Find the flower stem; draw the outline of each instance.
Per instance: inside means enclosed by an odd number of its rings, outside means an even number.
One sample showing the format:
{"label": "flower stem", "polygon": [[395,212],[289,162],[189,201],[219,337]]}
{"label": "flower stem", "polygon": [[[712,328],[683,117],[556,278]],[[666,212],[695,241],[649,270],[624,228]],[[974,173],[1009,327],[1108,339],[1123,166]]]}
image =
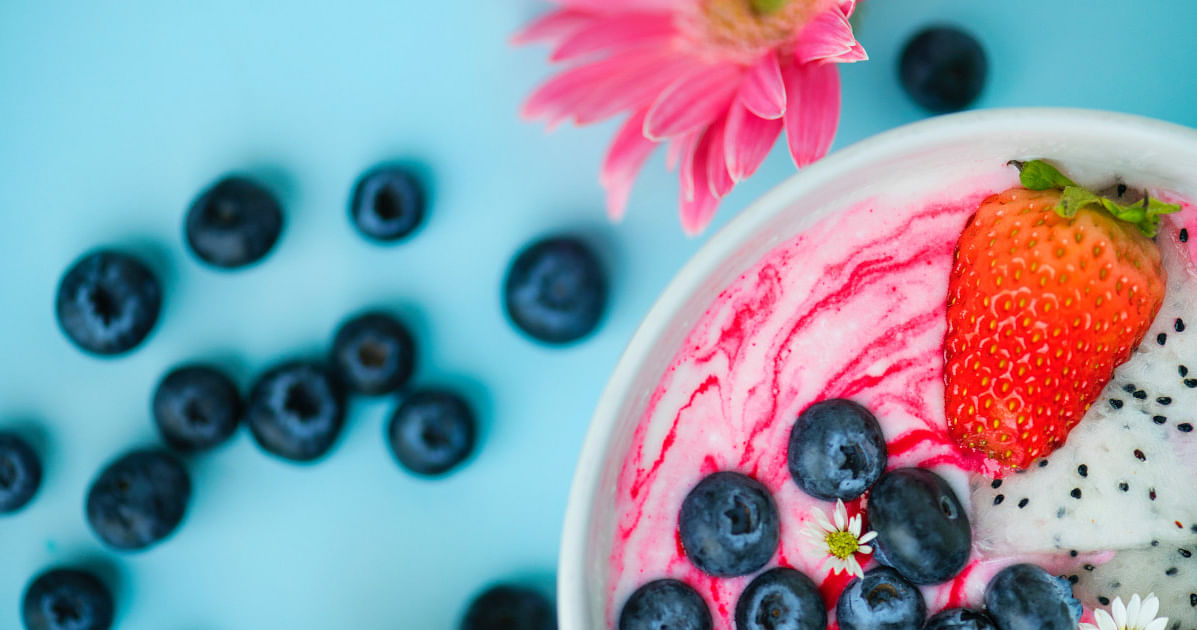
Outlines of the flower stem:
{"label": "flower stem", "polygon": [[788,0],[750,0],[753,10],[759,14],[769,14],[777,12],[787,4]]}

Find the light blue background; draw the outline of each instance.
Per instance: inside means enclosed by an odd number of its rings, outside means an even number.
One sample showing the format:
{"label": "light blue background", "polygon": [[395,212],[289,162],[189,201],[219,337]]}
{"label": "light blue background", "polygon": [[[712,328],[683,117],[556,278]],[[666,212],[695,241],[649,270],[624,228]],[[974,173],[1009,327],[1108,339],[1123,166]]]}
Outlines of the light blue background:
{"label": "light blue background", "polygon": [[[548,7],[537,0],[274,2],[210,0],[204,2],[0,0],[0,425],[32,433],[45,453],[47,472],[42,493],[23,514],[0,519],[0,627],[15,627],[20,594],[30,576],[48,564],[98,565],[117,588],[120,627],[165,630],[452,628],[469,596],[494,579],[519,579],[550,588],[567,489],[590,412],[627,338],[667,281],[706,238],[686,239],[675,221],[676,181],[656,155],[635,188],[625,223],[607,225],[595,174],[613,124],[547,133],[516,116],[521,98],[550,72],[543,48],[511,49],[509,34]],[[100,548],[81,516],[85,487],[104,462],[127,448],[155,442],[147,408],[150,391],[165,369],[182,360],[215,359],[228,363],[244,383],[273,359],[322,352],[338,320],[357,309],[378,305],[394,307],[412,322],[421,345],[417,382],[462,386],[477,403],[484,426],[479,453],[465,468],[442,482],[415,480],[394,465],[380,436],[392,401],[355,402],[346,433],[329,459],[313,467],[295,467],[263,456],[243,431],[227,448],[192,461],[196,492],[187,520],[174,538],[147,553],[119,556]],[[875,0],[864,5],[859,36],[873,60],[843,69],[844,107],[837,147],[921,117],[893,79],[898,46],[918,27],[937,20],[962,24],[982,37],[993,71],[979,106],[1064,105],[1122,110],[1197,126],[1197,2]],[[534,346],[510,329],[499,308],[499,282],[512,252],[535,235],[558,230],[583,232],[601,245],[613,276],[611,310],[598,335],[564,351]],[[56,328],[51,307],[56,280],[70,260],[97,244],[128,247],[153,261],[166,285],[165,312],[155,333],[138,353],[113,362],[87,358],[66,343]],[[289,213],[285,234],[267,263],[241,273],[217,273],[198,266],[181,247],[182,210],[201,187],[230,169],[256,173],[278,189]],[[350,185],[363,168],[387,159],[415,160],[433,173],[430,221],[417,239],[391,249],[368,246],[349,228],[345,207]],[[714,227],[794,170],[780,145],[755,177],[727,198]]]}

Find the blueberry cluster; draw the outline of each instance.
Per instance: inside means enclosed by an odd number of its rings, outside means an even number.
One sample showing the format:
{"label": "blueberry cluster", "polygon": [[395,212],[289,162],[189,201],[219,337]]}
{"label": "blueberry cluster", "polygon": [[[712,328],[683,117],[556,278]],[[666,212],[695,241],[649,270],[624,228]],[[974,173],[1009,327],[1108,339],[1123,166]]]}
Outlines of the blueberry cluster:
{"label": "blueberry cluster", "polygon": [[[1068,583],[1031,564],[1014,565],[997,574],[988,586],[985,611],[956,608],[941,611],[929,619],[919,585],[940,584],[957,576],[969,560],[972,540],[971,527],[964,507],[948,483],[932,471],[918,468],[887,469],[888,454],[880,423],[868,409],[850,400],[832,399],[812,404],[799,415],[791,430],[786,459],[791,479],[806,493],[821,500],[864,500],[870,528],[876,533],[874,557],[878,564],[847,584],[836,600],[835,617],[840,630],[983,630],[1001,628],[1075,628],[1081,610]],[[735,471],[719,471],[705,477],[685,496],[678,515],[678,535],[687,559],[702,572],[716,578],[755,575],[738,597],[734,623],[739,630],[825,630],[829,613],[822,595],[811,577],[786,565],[765,569],[777,553],[780,537],[779,510],[769,490],[757,480]],[[695,588],[677,579],[661,578],[640,586],[624,604],[619,617],[619,630],[710,629],[713,623],[709,607]]]}
{"label": "blueberry cluster", "polygon": [[[172,535],[185,519],[193,484],[182,456],[209,451],[229,441],[243,421],[262,451],[291,463],[316,463],[332,450],[344,428],[348,396],[399,396],[384,436],[399,466],[420,477],[442,477],[459,467],[476,449],[477,418],[468,399],[457,391],[438,387],[408,387],[416,369],[416,342],[409,328],[393,314],[371,309],[346,318],[335,331],[327,357],[284,359],[263,370],[244,395],[235,380],[217,364],[187,362],[174,367],[159,381],[150,401],[151,415],[165,446],[133,450],[111,460],[93,481],[86,495],[86,519],[97,538],[114,551],[143,551]],[[99,357],[130,353],[147,339],[159,319],[165,291],[151,267],[129,253],[99,248],[78,258],[61,277],[56,300],[57,321],[66,338],[82,351]],[[596,328],[606,305],[606,277],[596,255],[578,238],[563,236],[535,241],[513,259],[503,290],[509,319],[528,335],[551,345],[580,340]],[[205,189],[188,208],[184,221],[184,241],[198,262],[222,271],[240,269],[261,262],[278,243],[285,223],[282,205],[264,184],[236,174],[222,179]],[[21,615],[29,630],[105,630],[115,617],[112,594],[96,575],[74,568],[53,568],[34,578],[26,589]],[[349,217],[363,237],[378,243],[395,243],[414,233],[425,217],[426,194],[421,178],[410,168],[388,165],[368,170],[353,187]],[[545,630],[556,627],[552,603],[541,594],[518,586],[498,584],[472,600],[461,627],[479,630],[494,628]],[[32,445],[14,433],[0,432],[0,514],[18,511],[32,500],[40,484],[43,464]]]}

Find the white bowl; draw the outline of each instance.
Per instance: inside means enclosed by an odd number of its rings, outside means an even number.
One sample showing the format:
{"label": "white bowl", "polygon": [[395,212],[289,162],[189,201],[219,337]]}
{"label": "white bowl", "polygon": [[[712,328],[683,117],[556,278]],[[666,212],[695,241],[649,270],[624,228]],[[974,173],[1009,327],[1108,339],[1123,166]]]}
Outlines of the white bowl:
{"label": "white bowl", "polygon": [[650,396],[691,328],[721,290],[773,248],[789,240],[816,221],[875,194],[902,195],[916,199],[933,193],[947,182],[962,180],[1014,158],[1049,157],[1065,164],[1071,177],[1082,182],[1114,172],[1142,186],[1171,190],[1189,198],[1197,197],[1197,130],[1131,115],[1072,109],[1013,109],[980,111],[940,117],[892,130],[837,152],[796,175],[761,198],[715,236],[679,272],[650,311],[619,362],[599,402],[579,458],[567,508],[559,560],[558,597],[560,625],[563,630],[604,629],[608,593],[609,553],[618,516],[614,511],[616,481],[636,425],[641,421]]}

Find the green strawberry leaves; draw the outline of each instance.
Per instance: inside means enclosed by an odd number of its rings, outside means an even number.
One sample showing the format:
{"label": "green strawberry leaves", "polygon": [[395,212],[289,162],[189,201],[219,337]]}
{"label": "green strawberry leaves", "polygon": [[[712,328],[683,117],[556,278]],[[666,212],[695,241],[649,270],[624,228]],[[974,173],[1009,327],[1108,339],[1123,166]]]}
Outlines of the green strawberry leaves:
{"label": "green strawberry leaves", "polygon": [[1034,160],[1027,162],[1013,160],[1008,163],[1018,168],[1020,172],[1020,181],[1024,187],[1033,190],[1044,190],[1054,188],[1063,190],[1068,187],[1076,187],[1075,183],[1053,166],[1041,160]]}
{"label": "green strawberry leaves", "polygon": [[1154,237],[1159,230],[1160,216],[1180,211],[1180,205],[1165,203],[1146,195],[1140,200],[1125,205],[1111,199],[1094,193],[1076,184],[1053,166],[1041,160],[1033,160],[1028,162],[1012,161],[1008,164],[1018,167],[1020,174],[1020,181],[1027,189],[1038,190],[1057,189],[1062,191],[1060,201],[1055,209],[1062,217],[1071,218],[1081,209],[1090,206],[1103,208],[1116,219],[1135,225],[1140,232],[1149,238]]}

